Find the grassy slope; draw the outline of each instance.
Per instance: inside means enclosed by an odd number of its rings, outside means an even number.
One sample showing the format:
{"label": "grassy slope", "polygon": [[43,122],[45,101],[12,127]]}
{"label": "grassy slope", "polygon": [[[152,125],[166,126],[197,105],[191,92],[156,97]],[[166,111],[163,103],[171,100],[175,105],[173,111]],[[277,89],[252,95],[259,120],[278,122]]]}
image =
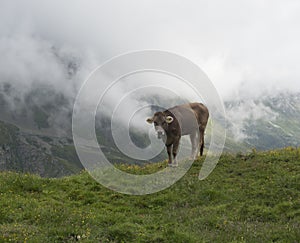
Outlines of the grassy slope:
{"label": "grassy slope", "polygon": [[[218,165],[211,175],[205,181],[199,181],[197,177],[199,172],[201,161],[195,162],[189,172],[178,182],[168,189],[152,195],[138,196],[123,195],[109,190],[98,184],[85,172],[77,175],[60,179],[43,179],[37,176],[7,172],[0,174],[0,241],[39,242],[71,242],[79,239],[83,242],[238,242],[299,242],[300,235],[300,151],[292,148],[261,153],[253,152],[247,155],[223,155]],[[161,165],[151,165],[142,169],[136,166],[121,167],[132,172],[151,171],[157,169]]]}

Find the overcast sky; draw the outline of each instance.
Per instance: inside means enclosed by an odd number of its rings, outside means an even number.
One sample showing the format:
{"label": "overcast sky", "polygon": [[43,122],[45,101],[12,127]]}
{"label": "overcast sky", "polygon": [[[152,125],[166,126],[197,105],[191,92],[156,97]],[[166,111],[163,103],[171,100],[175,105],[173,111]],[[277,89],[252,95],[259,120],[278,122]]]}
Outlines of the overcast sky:
{"label": "overcast sky", "polygon": [[[72,56],[80,61],[82,72],[74,78],[76,91],[89,72],[107,59],[128,51],[146,49],[157,49],[171,51],[190,59],[202,68],[212,81],[224,99],[241,95],[261,95],[264,90],[271,92],[282,90],[300,91],[300,1],[296,0],[225,0],[194,1],[158,0],[129,0],[125,1],[73,0],[64,1],[58,0],[45,1],[35,0],[18,1],[14,0],[0,0],[0,82],[7,80],[22,84],[25,88],[35,80],[42,82],[51,82],[62,89],[70,90],[69,80],[62,83],[63,71],[52,52],[54,46],[60,56]],[[53,75],[46,79],[45,74]]]}

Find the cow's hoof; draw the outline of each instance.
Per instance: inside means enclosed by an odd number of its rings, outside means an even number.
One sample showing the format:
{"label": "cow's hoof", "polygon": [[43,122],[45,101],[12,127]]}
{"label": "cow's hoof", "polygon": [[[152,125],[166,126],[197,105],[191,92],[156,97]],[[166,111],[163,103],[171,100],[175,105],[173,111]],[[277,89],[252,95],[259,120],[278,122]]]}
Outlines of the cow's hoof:
{"label": "cow's hoof", "polygon": [[172,163],[172,167],[178,167],[178,163],[174,163],[173,165]]}
{"label": "cow's hoof", "polygon": [[168,163],[169,168],[170,167],[173,167],[173,164],[172,163]]}

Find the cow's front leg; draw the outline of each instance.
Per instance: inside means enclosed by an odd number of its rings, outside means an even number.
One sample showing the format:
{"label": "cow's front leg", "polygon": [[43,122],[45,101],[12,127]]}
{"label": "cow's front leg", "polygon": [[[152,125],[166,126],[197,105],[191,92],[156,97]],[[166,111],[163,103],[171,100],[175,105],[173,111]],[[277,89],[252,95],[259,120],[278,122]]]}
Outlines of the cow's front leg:
{"label": "cow's front leg", "polygon": [[174,161],[173,166],[178,166],[178,163],[176,158],[178,151],[180,138],[177,138],[173,144],[173,155]]}
{"label": "cow's front leg", "polygon": [[172,164],[172,148],[173,144],[168,144],[170,145],[166,145],[168,156],[168,165],[171,166]]}

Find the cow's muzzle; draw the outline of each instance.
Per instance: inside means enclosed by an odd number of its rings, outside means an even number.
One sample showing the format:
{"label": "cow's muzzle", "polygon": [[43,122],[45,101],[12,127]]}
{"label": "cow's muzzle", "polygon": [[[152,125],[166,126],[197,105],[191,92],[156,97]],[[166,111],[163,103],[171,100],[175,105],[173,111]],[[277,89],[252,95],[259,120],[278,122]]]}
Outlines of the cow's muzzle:
{"label": "cow's muzzle", "polygon": [[160,139],[161,139],[164,134],[163,131],[158,131],[157,134],[157,138]]}
{"label": "cow's muzzle", "polygon": [[156,126],[155,128],[158,140],[159,139],[161,139],[165,134],[165,133],[164,129],[160,126]]}

